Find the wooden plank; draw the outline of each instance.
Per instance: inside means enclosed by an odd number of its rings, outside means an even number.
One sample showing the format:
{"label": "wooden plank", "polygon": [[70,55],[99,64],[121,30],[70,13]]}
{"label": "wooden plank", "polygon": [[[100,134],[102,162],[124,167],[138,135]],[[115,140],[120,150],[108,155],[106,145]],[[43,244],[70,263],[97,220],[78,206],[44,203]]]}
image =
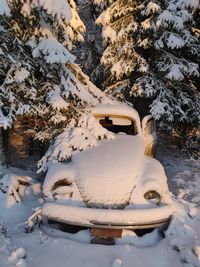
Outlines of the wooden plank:
{"label": "wooden plank", "polygon": [[91,236],[94,236],[106,238],[110,237],[117,238],[121,238],[122,234],[122,229],[109,229],[95,228],[91,228],[90,231]]}

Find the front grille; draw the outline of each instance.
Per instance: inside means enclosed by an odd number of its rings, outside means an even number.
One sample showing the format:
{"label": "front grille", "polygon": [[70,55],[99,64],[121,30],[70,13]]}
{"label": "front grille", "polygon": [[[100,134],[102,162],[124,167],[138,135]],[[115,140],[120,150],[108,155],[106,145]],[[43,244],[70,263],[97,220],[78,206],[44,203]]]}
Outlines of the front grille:
{"label": "front grille", "polygon": [[117,210],[121,210],[125,209],[125,208],[128,204],[129,203],[114,205],[116,204],[108,205],[100,203],[91,203],[87,202],[86,204],[88,208],[103,209],[107,210],[108,209]]}

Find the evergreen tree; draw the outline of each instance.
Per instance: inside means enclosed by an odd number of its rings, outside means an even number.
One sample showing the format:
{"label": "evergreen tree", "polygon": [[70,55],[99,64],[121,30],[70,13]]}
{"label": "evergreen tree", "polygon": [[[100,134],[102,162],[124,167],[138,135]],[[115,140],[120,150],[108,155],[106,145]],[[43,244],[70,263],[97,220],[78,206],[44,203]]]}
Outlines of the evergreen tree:
{"label": "evergreen tree", "polygon": [[[135,1],[116,0],[111,2],[110,6],[98,17],[97,22],[103,26],[102,35],[107,46],[100,62],[110,70],[110,74],[107,78],[107,83],[110,92],[119,96],[124,96],[127,90],[132,97],[148,98],[151,100],[150,111],[157,120],[160,120],[162,126],[167,126],[173,122],[199,122],[200,118],[200,96],[197,88],[198,84],[196,81],[199,76],[199,69],[198,65],[200,52],[200,44],[198,38],[193,31],[194,23],[194,19],[193,15],[199,4],[199,0],[179,0]],[[99,4],[105,1],[96,0]]]}
{"label": "evergreen tree", "polygon": [[121,89],[126,88],[129,83],[129,80],[132,76],[134,72],[143,72],[147,71],[148,66],[146,61],[142,55],[136,50],[137,38],[139,24],[136,20],[141,8],[139,1],[123,0],[112,1],[112,2],[108,8],[99,16],[96,22],[103,26],[102,34],[104,42],[107,46],[103,54],[101,59],[101,63],[108,68],[109,71],[105,86],[111,86],[107,91],[111,92],[116,90],[119,97],[119,88]]}
{"label": "evergreen tree", "polygon": [[[75,4],[73,0],[60,0],[56,1],[52,0],[0,0],[0,80],[0,123],[5,129],[12,126],[14,120],[19,120],[19,117],[28,117],[27,131],[39,140],[52,140],[66,129],[70,131],[72,127],[76,126],[82,113],[86,113],[86,109],[102,101],[109,101],[100,90],[95,87],[89,80],[89,79],[74,62],[75,58],[70,51],[75,41],[83,41],[82,34],[85,28],[77,13]],[[60,153],[57,149],[57,156]],[[84,120],[87,121],[87,115]]]}

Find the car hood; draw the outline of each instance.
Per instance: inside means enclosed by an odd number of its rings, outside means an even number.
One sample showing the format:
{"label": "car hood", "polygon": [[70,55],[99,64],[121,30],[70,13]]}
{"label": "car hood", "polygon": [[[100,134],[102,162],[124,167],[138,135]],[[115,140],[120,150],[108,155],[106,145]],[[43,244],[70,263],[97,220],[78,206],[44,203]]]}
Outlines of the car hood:
{"label": "car hood", "polygon": [[73,164],[76,170],[76,182],[80,191],[82,198],[88,205],[102,207],[112,207],[112,208],[126,205],[129,201],[133,189],[137,183],[137,179],[143,168],[144,152],[145,150],[143,138],[139,135],[135,136],[130,136],[122,134],[118,134],[114,140],[103,140],[95,147],[77,154],[73,156]]}

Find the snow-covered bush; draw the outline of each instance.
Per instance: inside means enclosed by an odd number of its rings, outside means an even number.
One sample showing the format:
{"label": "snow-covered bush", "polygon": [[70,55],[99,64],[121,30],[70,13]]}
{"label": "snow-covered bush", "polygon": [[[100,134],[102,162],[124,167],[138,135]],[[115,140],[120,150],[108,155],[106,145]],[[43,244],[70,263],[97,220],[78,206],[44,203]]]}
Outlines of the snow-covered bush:
{"label": "snow-covered bush", "polygon": [[33,209],[33,213],[28,219],[25,224],[26,224],[25,231],[27,233],[31,233],[29,232],[35,231],[33,230],[41,226],[43,223],[42,209],[40,207],[36,207],[38,208]]}
{"label": "snow-covered bush", "polygon": [[7,207],[10,207],[16,203],[17,203],[21,202],[21,198],[25,195],[25,192],[27,188],[31,183],[32,180],[31,177],[25,176],[18,176],[14,174],[10,173],[7,173],[1,178],[0,183],[0,189],[1,193],[3,193],[7,195],[7,198],[6,203]]}
{"label": "snow-covered bush", "polygon": [[[133,98],[149,98],[151,102],[149,109],[155,119],[160,121],[162,126],[170,126],[173,122],[177,123],[182,122],[199,122],[200,118],[200,93],[198,89],[199,77],[199,66],[200,44],[199,35],[195,33],[194,11],[199,7],[199,0],[173,0],[169,1],[163,0],[149,1],[122,1],[116,0],[111,2],[110,6],[103,12],[96,22],[102,25],[102,34],[106,47],[101,60],[102,64],[110,70],[110,74],[107,78],[106,85],[110,86],[107,91],[120,97],[127,96],[127,90]],[[101,3],[108,1],[96,1]]]}

